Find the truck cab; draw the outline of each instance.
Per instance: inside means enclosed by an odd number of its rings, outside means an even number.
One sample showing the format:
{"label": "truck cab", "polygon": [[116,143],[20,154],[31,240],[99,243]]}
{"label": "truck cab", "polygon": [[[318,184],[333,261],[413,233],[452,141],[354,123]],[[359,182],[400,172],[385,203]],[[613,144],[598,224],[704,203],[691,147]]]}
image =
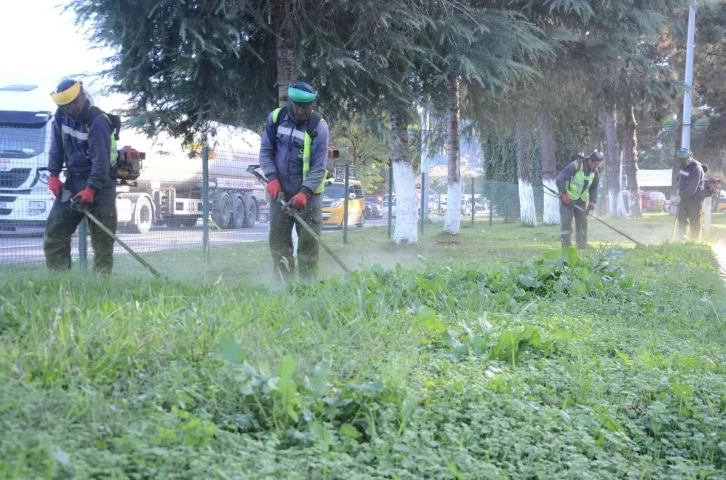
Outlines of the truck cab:
{"label": "truck cab", "polygon": [[0,86],[0,232],[23,233],[35,233],[42,232],[55,197],[47,190],[47,168],[54,108],[49,95],[50,89],[44,89],[37,85],[12,84]]}

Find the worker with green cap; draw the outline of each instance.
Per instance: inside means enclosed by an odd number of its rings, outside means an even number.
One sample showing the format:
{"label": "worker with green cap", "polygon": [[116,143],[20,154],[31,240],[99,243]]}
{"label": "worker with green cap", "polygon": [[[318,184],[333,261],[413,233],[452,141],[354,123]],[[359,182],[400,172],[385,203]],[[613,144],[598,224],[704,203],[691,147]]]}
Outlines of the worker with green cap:
{"label": "worker with green cap", "polygon": [[[79,80],[63,80],[50,96],[58,107],[53,121],[48,168],[50,175],[48,186],[56,198],[47,220],[44,239],[44,252],[47,266],[53,270],[67,270],[71,268],[71,237],[84,217],[82,212],[72,207],[72,203],[78,202],[98,218],[101,223],[115,233],[117,227],[115,166],[118,154],[115,142],[118,129],[109,116],[93,105]],[[93,261],[94,272],[110,273],[112,269],[114,240],[91,221],[89,225],[94,256]],[[66,167],[65,182],[60,181],[60,172]]]}
{"label": "worker with green cap", "polygon": [[570,162],[558,175],[555,180],[561,200],[560,207],[561,241],[562,248],[571,247],[572,223],[574,218],[576,231],[576,244],[578,249],[587,249],[587,212],[595,209],[597,197],[597,190],[599,183],[599,175],[598,168],[603,157],[602,153],[594,151],[585,159],[583,152],[573,155]]}
{"label": "worker with green cap", "polygon": [[314,277],[318,266],[319,246],[316,240],[286,212],[277,197],[281,194],[313,230],[320,236],[322,221],[322,198],[327,164],[329,133],[328,126],[320,114],[314,111],[317,93],[308,83],[297,82],[287,88],[287,106],[273,110],[268,116],[262,138],[259,158],[262,170],[268,181],[266,190],[270,198],[270,224],[269,243],[274,267],[285,281],[291,279],[295,268],[293,254],[292,232],[295,227],[298,237],[298,264],[300,276],[304,278]]}
{"label": "worker with green cap", "polygon": [[676,152],[680,163],[678,178],[678,193],[673,201],[677,208],[677,225],[676,240],[682,240],[685,236],[687,230],[690,226],[690,238],[695,240],[700,239],[702,230],[703,203],[705,198],[704,185],[704,172],[702,164],[694,159],[691,151],[685,147]]}

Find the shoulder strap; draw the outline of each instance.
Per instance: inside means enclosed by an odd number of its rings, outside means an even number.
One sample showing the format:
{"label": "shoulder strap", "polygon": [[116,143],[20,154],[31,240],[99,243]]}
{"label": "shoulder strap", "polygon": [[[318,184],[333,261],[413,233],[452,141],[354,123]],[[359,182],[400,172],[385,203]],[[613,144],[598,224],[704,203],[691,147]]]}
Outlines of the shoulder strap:
{"label": "shoulder strap", "polygon": [[[318,112],[313,112],[307,124],[306,128],[306,132],[310,137],[314,139],[317,135],[316,129],[321,120],[323,120],[322,116]],[[274,130],[272,131],[276,134],[280,119],[284,117],[287,112],[287,107],[280,107],[272,111],[272,118]]]}
{"label": "shoulder strap", "polygon": [[310,119],[307,123],[306,132],[313,140],[317,135],[316,129],[321,120],[323,120],[321,115],[317,112],[313,112]]}
{"label": "shoulder strap", "polygon": [[112,128],[115,140],[119,140],[120,136],[121,121],[119,116],[112,114],[107,113],[103,111],[99,108],[95,106],[91,106],[89,110],[89,116],[90,120],[87,127],[90,131],[90,123],[92,123],[96,116],[100,114],[104,116],[109,123]]}

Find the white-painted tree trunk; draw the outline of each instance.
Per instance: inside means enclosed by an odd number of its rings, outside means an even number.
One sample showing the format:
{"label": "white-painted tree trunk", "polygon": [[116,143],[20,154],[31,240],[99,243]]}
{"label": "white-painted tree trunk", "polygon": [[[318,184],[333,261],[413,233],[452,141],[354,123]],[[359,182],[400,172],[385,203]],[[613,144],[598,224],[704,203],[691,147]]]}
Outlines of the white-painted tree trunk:
{"label": "white-painted tree trunk", "polygon": [[[551,195],[549,191],[545,188],[543,210],[543,221],[545,225],[555,225],[560,224],[559,199]],[[555,180],[551,179],[543,180],[543,184],[553,191],[557,192],[557,188]]]}
{"label": "white-painted tree trunk", "polygon": [[393,238],[394,243],[416,243],[418,239],[418,200],[415,187],[415,178],[412,163],[394,162],[393,165],[394,183],[396,192],[396,223]]}
{"label": "white-painted tree trunk", "polygon": [[395,105],[390,109],[391,127],[391,156],[393,160],[393,185],[396,191],[396,227],[393,233],[393,243],[418,243],[418,203],[416,195],[416,179],[414,175],[408,144],[408,119],[406,107],[401,105]]}
{"label": "white-painted tree trunk", "polygon": [[[542,184],[554,191],[557,191],[555,179],[557,174],[556,161],[555,136],[551,117],[548,112],[543,110],[538,115],[538,119],[540,138],[541,162]],[[559,199],[552,196],[549,191],[545,187],[543,194],[543,223],[546,225],[560,225]]]}
{"label": "white-painted tree trunk", "polygon": [[609,189],[608,190],[608,196],[609,216],[617,218],[621,218],[626,216],[626,210],[624,201],[621,194],[619,190]]}
{"label": "white-painted tree trunk", "polygon": [[447,209],[443,231],[452,234],[458,234],[460,230],[461,220],[461,182],[448,182],[447,201]]}
{"label": "white-painted tree trunk", "polygon": [[520,204],[520,221],[523,226],[536,226],[537,222],[535,204],[530,172],[531,163],[530,154],[530,135],[524,115],[520,113],[517,123],[517,158],[518,180],[518,188]]}
{"label": "white-painted tree trunk", "polygon": [[520,179],[518,183],[518,188],[520,204],[520,220],[522,225],[527,226],[536,226],[537,224],[536,212],[534,194],[532,185],[527,181]]}
{"label": "white-painted tree trunk", "polygon": [[610,109],[603,114],[603,120],[605,139],[605,159],[607,178],[609,216],[617,218],[626,217],[626,212],[624,202],[620,193],[621,189],[620,172],[621,160],[617,154],[617,136],[616,123],[614,109]]}

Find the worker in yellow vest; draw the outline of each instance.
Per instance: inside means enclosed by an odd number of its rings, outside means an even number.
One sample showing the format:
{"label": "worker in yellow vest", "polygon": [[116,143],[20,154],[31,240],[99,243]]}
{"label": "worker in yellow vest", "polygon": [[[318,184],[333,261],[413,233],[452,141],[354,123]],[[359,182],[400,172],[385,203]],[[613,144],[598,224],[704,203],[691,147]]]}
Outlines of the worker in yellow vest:
{"label": "worker in yellow vest", "polygon": [[576,242],[578,250],[587,248],[587,213],[595,209],[597,197],[597,190],[599,182],[599,174],[598,169],[603,156],[601,152],[592,152],[586,159],[582,153],[573,156],[570,163],[556,176],[556,183],[560,196],[561,240],[562,248],[571,247],[572,223],[574,217],[576,230]]}
{"label": "worker in yellow vest", "polygon": [[269,243],[274,267],[286,281],[291,279],[295,268],[293,253],[292,229],[296,228],[299,239],[298,248],[298,264],[300,276],[306,278],[313,277],[318,267],[319,247],[316,239],[297,223],[294,218],[283,211],[277,196],[284,195],[285,201],[290,201],[290,207],[297,210],[301,218],[320,236],[322,221],[322,203],[321,194],[324,189],[329,144],[329,132],[328,125],[319,113],[314,111],[317,92],[307,83],[297,82],[287,87],[288,105],[271,112],[268,116],[260,147],[260,163],[263,172],[268,181],[266,190],[272,201],[270,205],[270,224]]}

